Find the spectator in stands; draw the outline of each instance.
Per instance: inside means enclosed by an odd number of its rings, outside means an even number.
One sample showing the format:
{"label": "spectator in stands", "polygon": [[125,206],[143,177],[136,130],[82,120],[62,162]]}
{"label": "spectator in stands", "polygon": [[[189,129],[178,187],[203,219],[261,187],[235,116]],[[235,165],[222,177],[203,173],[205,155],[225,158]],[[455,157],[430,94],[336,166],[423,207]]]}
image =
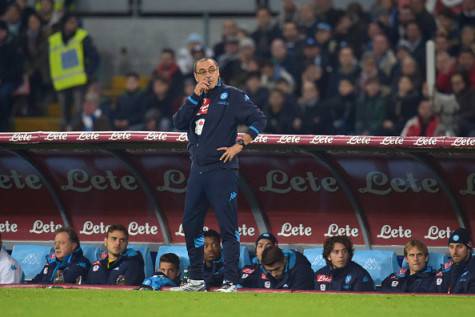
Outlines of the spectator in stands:
{"label": "spectator in stands", "polygon": [[310,3],[303,3],[300,7],[298,13],[298,18],[296,21],[299,27],[300,33],[307,37],[314,37],[315,33],[316,33],[317,27],[318,22],[315,15],[315,11],[313,5]]}
{"label": "spectator in stands", "polygon": [[421,98],[420,94],[414,87],[414,85],[410,77],[404,76],[399,79],[397,92],[392,94],[389,99],[386,119],[383,123],[384,135],[399,135],[408,120],[417,114],[417,108]]}
{"label": "spectator in stands", "polygon": [[288,249],[283,251],[278,246],[274,245],[266,248],[262,251],[261,262],[264,274],[260,274],[259,278],[251,285],[248,286],[254,288],[279,289],[304,290],[310,290],[314,289],[313,274],[310,263],[300,252]]}
{"label": "spectator in stands", "polygon": [[144,99],[144,95],[140,88],[140,76],[136,73],[132,72],[126,75],[126,91],[118,99],[114,115],[114,125],[117,130],[125,130],[134,129],[143,122],[143,119],[146,111]]}
{"label": "spectator in stands", "polygon": [[239,49],[239,38],[235,37],[227,37],[224,47],[224,52],[217,61],[220,67],[222,79],[227,83],[231,83],[240,70]]}
{"label": "spectator in stands", "polygon": [[159,270],[152,276],[145,279],[142,283],[141,289],[147,289],[160,290],[162,287],[167,286],[175,287],[180,285],[180,262],[179,258],[176,254],[172,253],[166,253],[161,256],[159,260]]}
{"label": "spectator in stands", "polygon": [[475,257],[472,256],[472,242],[470,234],[468,230],[464,228],[459,228],[451,233],[448,242],[448,247],[451,258],[449,262],[445,263],[442,269],[437,272],[435,278],[436,290],[439,292],[452,294],[463,293],[475,294]]}
{"label": "spectator in stands", "polygon": [[95,93],[91,92],[91,93],[86,94],[84,104],[82,108],[82,112],[72,123],[72,131],[108,131],[112,130],[108,116],[104,113],[100,107],[100,100],[99,96]]}
{"label": "spectator in stands", "polygon": [[410,56],[407,56],[402,59],[400,68],[395,70],[395,72],[392,77],[392,91],[397,91],[399,87],[399,83],[402,76],[406,76],[411,79],[414,90],[420,91],[422,87],[422,76],[416,60]]}
{"label": "spectator in stands", "polygon": [[392,273],[382,281],[382,290],[385,292],[410,293],[423,293],[434,292],[434,280],[435,272],[434,268],[428,266],[429,254],[427,246],[422,242],[418,240],[411,240],[404,245],[404,257],[408,267],[401,268],[399,272]]}
{"label": "spectator in stands", "polygon": [[461,30],[461,34],[460,38],[461,40],[460,44],[461,48],[461,51],[464,51],[466,49],[471,49],[472,53],[473,52],[475,51],[475,26],[471,26],[467,25]]}
{"label": "spectator in stands", "polygon": [[25,58],[25,74],[28,78],[30,88],[30,92],[28,98],[28,106],[30,114],[35,115],[40,115],[44,114],[45,110],[44,100],[46,96],[46,93],[51,83],[48,64],[48,42],[49,32],[41,25],[41,20],[37,13],[32,13],[27,20],[27,26],[21,35],[20,42]]}
{"label": "spectator in stands", "polygon": [[463,0],[462,7],[462,12],[458,15],[458,20],[460,27],[464,27],[467,25],[475,26],[475,1],[471,0]]}
{"label": "spectator in stands", "polygon": [[252,39],[253,39],[256,46],[256,56],[259,58],[266,59],[270,57],[270,48],[272,41],[276,38],[280,36],[280,31],[277,25],[274,25],[272,21],[272,15],[270,9],[266,7],[262,7],[257,10],[256,15],[256,21],[257,27],[255,31],[251,34]]}
{"label": "spectator in stands", "polygon": [[8,254],[8,252],[2,248],[2,237],[0,232],[0,284],[16,284],[21,283],[23,273],[21,268],[18,262]]}
{"label": "spectator in stands", "polygon": [[7,7],[5,12],[3,16],[3,20],[7,23],[9,32],[12,36],[16,38],[20,35],[21,25],[22,20],[21,19],[21,8],[17,3],[13,1]]}
{"label": "spectator in stands", "polygon": [[261,81],[262,85],[268,89],[272,89],[275,88],[276,82],[280,79],[284,79],[293,85],[295,83],[291,74],[283,68],[279,67],[275,67],[273,63],[268,60],[264,60],[261,65],[260,70],[261,68]]}
{"label": "spectator in stands", "polygon": [[162,50],[159,63],[153,71],[152,76],[154,78],[159,76],[165,78],[168,82],[170,86],[170,92],[174,99],[180,97],[183,93],[183,83],[184,77],[181,71],[176,62],[175,53],[172,49],[166,48]]}
{"label": "spectator in stands", "polygon": [[277,88],[273,88],[270,93],[267,106],[265,108],[265,113],[268,119],[267,128],[264,130],[268,133],[274,133],[281,134],[290,133],[292,125],[294,118],[285,110],[286,106],[285,102],[286,100],[286,96],[284,92]]}
{"label": "spectator in stands", "polygon": [[75,15],[67,14],[62,17],[60,31],[53,34],[49,37],[49,63],[51,76],[54,88],[57,93],[60,106],[62,110],[62,129],[70,130],[72,116],[76,115],[80,112],[83,101],[85,86],[87,83],[93,81],[99,65],[99,56],[90,36],[87,31],[79,27],[79,20]]}
{"label": "spectator in stands", "polygon": [[463,49],[460,53],[460,54],[458,58],[458,69],[459,71],[467,74],[468,78],[468,85],[475,89],[475,52],[470,49]]}
{"label": "spectator in stands", "polygon": [[424,40],[428,40],[432,38],[435,34],[436,28],[436,22],[433,15],[427,11],[426,6],[426,0],[410,0],[411,9],[415,16],[416,20],[421,27]]}
{"label": "spectator in stands", "polygon": [[172,126],[172,114],[176,112],[178,108],[179,104],[179,100],[174,96],[170,90],[170,82],[166,78],[162,77],[157,77],[152,80],[152,92],[144,97],[143,101],[145,104],[142,108],[146,110],[146,114],[151,111],[157,112],[159,119],[157,123],[159,130],[163,131],[167,131],[171,130]]}
{"label": "spectator in stands", "polygon": [[339,84],[338,89],[338,94],[332,98],[328,98],[322,106],[326,111],[325,128],[326,134],[350,134],[354,131],[355,117],[356,97],[357,95],[353,83],[347,79],[342,79]]}
{"label": "spectator in stands", "polygon": [[439,92],[446,93],[450,93],[452,90],[451,86],[450,81],[451,76],[455,71],[456,62],[454,58],[449,55],[446,51],[442,51],[437,53],[436,58],[436,88]]}
{"label": "spectator in stands", "polygon": [[221,287],[223,282],[224,272],[223,259],[221,256],[221,237],[219,233],[211,229],[204,232],[204,255],[203,278],[207,288],[214,287]]}
{"label": "spectator in stands", "polygon": [[338,65],[336,69],[330,74],[328,79],[327,96],[334,96],[338,94],[339,87],[341,80],[347,80],[352,83],[356,83],[360,73],[360,68],[351,48],[349,47],[344,47],[339,50],[338,56]]}
{"label": "spectator in stands", "polygon": [[54,250],[46,258],[46,263],[40,273],[39,273],[33,278],[31,282],[37,284],[55,284],[72,283],[81,284],[85,281],[90,265],[89,260],[84,256],[81,248],[79,239],[75,231],[72,228],[64,227],[57,230],[54,234]]}
{"label": "spectator in stands", "polygon": [[224,66],[225,67],[224,71],[226,72],[228,79],[224,79],[227,84],[234,85],[240,87],[245,87],[245,82],[247,77],[250,72],[257,72],[259,69],[259,65],[255,57],[255,45],[252,39],[248,37],[244,37],[239,40],[239,48],[238,59]]}
{"label": "spectator in stands", "polygon": [[323,248],[323,257],[328,264],[315,273],[316,290],[325,291],[353,291],[357,292],[370,291],[374,291],[374,283],[368,272],[358,264],[352,261],[354,250],[351,240],[346,236],[333,236],[325,240]]}
{"label": "spectator in stands", "polygon": [[437,116],[433,112],[432,107],[432,103],[428,100],[423,100],[419,103],[418,110],[418,115],[408,120],[406,124],[401,133],[401,136],[405,137],[410,136],[422,136],[431,137],[436,136],[436,132],[438,128],[439,120]]}
{"label": "spectator in stands", "polygon": [[261,76],[259,72],[252,72],[248,74],[246,81],[245,88],[246,93],[254,103],[262,109],[266,105],[268,98],[269,94],[269,90],[265,87],[263,87],[260,80]]}
{"label": "spectator in stands", "polygon": [[287,49],[287,53],[293,60],[297,61],[301,60],[303,53],[303,46],[304,44],[302,40],[299,32],[298,27],[295,21],[287,20],[289,21],[284,22],[282,29],[282,33],[284,42]]}
{"label": "spectator in stands", "polygon": [[387,104],[386,97],[382,95],[379,80],[376,78],[372,78],[367,80],[364,87],[364,92],[360,97],[356,105],[355,133],[361,135],[381,135],[382,131],[382,126],[386,113]]}
{"label": "spectator in stands", "polygon": [[[193,71],[192,67],[194,62],[199,59],[204,57],[208,57],[212,56],[212,51],[204,46],[204,41],[202,35],[195,33],[190,33],[186,40],[186,46],[178,50],[177,59],[177,63],[181,71],[184,76],[191,76]],[[198,51],[202,52],[202,57],[192,56]],[[195,52],[192,51],[195,50]]]}
{"label": "spectator in stands", "polygon": [[395,56],[391,48],[390,49],[390,44],[386,35],[381,34],[374,37],[372,41],[372,52],[376,61],[379,70],[384,74],[386,78],[390,78],[393,68],[397,61]]}
{"label": "spectator in stands", "polygon": [[333,6],[333,0],[314,0],[316,15],[317,20],[320,21],[328,23],[333,27],[335,27],[339,19],[344,13],[344,11],[339,9],[335,9]]}
{"label": "spectator in stands", "polygon": [[456,123],[457,129],[457,135],[462,136],[475,136],[475,89],[470,86],[469,81],[465,73],[454,73],[451,78],[452,91],[455,95],[459,108],[457,115]]}
{"label": "spectator in stands", "polygon": [[329,71],[330,67],[334,67],[334,60],[333,55],[335,54],[336,44],[332,38],[332,28],[330,24],[322,22],[317,24],[316,31],[314,37],[317,41],[318,44],[321,48],[321,54],[322,61],[320,65],[325,71]]}
{"label": "spectator in stands", "polygon": [[384,78],[385,77],[383,73],[379,71],[375,58],[373,54],[368,52],[363,55],[361,65],[362,63],[362,69],[358,79],[358,89],[363,92],[366,84],[368,80],[375,79],[382,83],[388,83]]}
{"label": "spectator in stands", "polygon": [[279,18],[281,26],[282,25],[287,21],[297,22],[299,17],[298,18],[298,14],[299,12],[298,7],[294,0],[283,0],[282,3],[282,7]]}
{"label": "spectator in stands", "polygon": [[55,0],[38,0],[36,6],[37,11],[42,20],[42,22],[46,27],[46,28],[51,30],[55,30],[63,17],[64,11],[60,8],[55,8]]}
{"label": "spectator in stands", "polygon": [[401,40],[400,44],[405,44],[409,49],[411,54],[416,61],[422,73],[425,73],[425,44],[422,32],[418,23],[413,21],[408,23],[405,30],[405,39]]}
{"label": "spectator in stands", "polygon": [[221,41],[214,45],[213,50],[214,54],[214,58],[218,60],[223,53],[224,55],[225,48],[225,44],[228,39],[229,38],[233,38],[238,36],[238,31],[239,29],[237,24],[236,21],[230,19],[228,20],[223,21],[223,27],[222,32]]}
{"label": "spectator in stands", "polygon": [[298,103],[297,115],[292,124],[292,129],[294,133],[303,134],[322,134],[324,129],[322,126],[323,112],[319,91],[315,83],[310,81],[303,81],[301,96],[298,100],[297,105]]}
{"label": "spectator in stands", "polygon": [[19,48],[11,36],[9,36],[8,26],[5,22],[0,20],[0,132],[10,131],[10,122],[13,103],[13,95],[15,91],[22,83],[22,78],[23,58]]}
{"label": "spectator in stands", "polygon": [[292,76],[293,82],[300,80],[301,69],[297,63],[296,59],[289,55],[285,44],[283,40],[279,38],[276,39],[271,42],[271,60],[274,65],[274,69],[282,69],[282,68],[286,71]]}
{"label": "spectator in stands", "polygon": [[104,243],[106,250],[99,261],[93,262],[88,274],[87,279],[87,284],[127,285],[140,285],[144,278],[144,261],[141,253],[128,247],[128,243],[129,235],[127,230],[123,225],[117,224],[113,224],[108,228],[106,237]]}

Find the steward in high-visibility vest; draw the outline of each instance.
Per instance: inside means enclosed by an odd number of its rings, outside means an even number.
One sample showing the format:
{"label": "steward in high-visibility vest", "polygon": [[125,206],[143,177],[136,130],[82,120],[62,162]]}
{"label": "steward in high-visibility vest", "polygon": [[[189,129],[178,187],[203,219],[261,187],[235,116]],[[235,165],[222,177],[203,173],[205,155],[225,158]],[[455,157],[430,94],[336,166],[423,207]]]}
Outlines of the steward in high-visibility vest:
{"label": "steward in high-visibility vest", "polygon": [[88,79],[86,71],[85,59],[84,40],[88,37],[88,32],[83,29],[78,28],[73,36],[64,44],[62,32],[57,32],[49,37],[49,56],[51,76],[55,90],[58,91],[83,85],[87,83]]}

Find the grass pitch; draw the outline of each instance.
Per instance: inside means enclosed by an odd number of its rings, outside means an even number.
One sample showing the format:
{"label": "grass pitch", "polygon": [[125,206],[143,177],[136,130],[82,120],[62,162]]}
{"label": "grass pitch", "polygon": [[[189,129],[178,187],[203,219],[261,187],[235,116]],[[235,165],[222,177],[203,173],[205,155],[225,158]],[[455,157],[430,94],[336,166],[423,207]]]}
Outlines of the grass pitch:
{"label": "grass pitch", "polygon": [[264,316],[268,317],[287,316],[349,316],[353,317],[364,316],[376,317],[403,316],[472,316],[475,312],[475,296],[434,296],[358,294],[305,294],[275,293],[269,294],[244,292],[231,294],[211,293],[182,293],[139,291],[57,289],[14,289],[2,288],[0,292],[0,317],[21,316],[64,316],[68,317],[79,316],[126,316],[130,317],[141,316],[218,316],[222,317],[235,316]]}

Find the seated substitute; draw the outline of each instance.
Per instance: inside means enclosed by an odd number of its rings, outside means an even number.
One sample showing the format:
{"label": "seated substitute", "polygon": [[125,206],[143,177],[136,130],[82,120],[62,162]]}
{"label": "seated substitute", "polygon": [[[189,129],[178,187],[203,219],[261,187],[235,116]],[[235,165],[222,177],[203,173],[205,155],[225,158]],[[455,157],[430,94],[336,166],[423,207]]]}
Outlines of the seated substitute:
{"label": "seated substitute", "polygon": [[224,274],[224,263],[221,254],[221,235],[216,231],[211,229],[204,232],[204,256],[203,277],[207,288],[208,287],[221,287],[223,282]]}
{"label": "seated substitute", "polygon": [[54,237],[54,249],[46,258],[46,263],[41,272],[34,277],[31,282],[39,284],[49,284],[56,283],[60,284],[65,283],[71,283],[82,284],[86,278],[90,265],[89,260],[84,256],[81,248],[79,239],[75,231],[71,228],[64,227],[56,230]]}
{"label": "seated substitute", "polygon": [[253,282],[246,284],[246,287],[256,288],[277,289],[306,290],[314,289],[313,274],[310,263],[301,253],[293,250],[282,250],[276,246],[271,246],[263,250],[261,260],[261,267],[263,271]]}
{"label": "seated substitute", "polygon": [[436,291],[439,292],[452,294],[463,293],[475,294],[475,257],[472,256],[472,244],[470,234],[468,230],[464,228],[460,228],[451,233],[448,242],[448,246],[451,259],[449,262],[445,263],[443,268],[437,272],[435,277]]}
{"label": "seated substitute", "polygon": [[180,285],[180,262],[179,258],[176,254],[172,253],[166,253],[161,256],[159,260],[159,267],[158,271],[153,276],[149,277],[144,280],[140,289],[146,289],[159,290],[165,286],[175,287]]}
{"label": "seated substitute", "polygon": [[2,237],[0,232],[0,284],[14,284],[21,283],[23,273],[21,268],[18,262],[8,254],[8,252],[2,248]]}
{"label": "seated substitute", "polygon": [[258,287],[259,283],[260,276],[265,273],[261,265],[262,254],[265,249],[273,246],[277,246],[278,244],[276,237],[271,233],[262,233],[257,239],[255,243],[256,245],[256,257],[252,259],[252,264],[246,266],[242,268],[241,272],[241,276],[240,285],[245,288],[249,288]]}
{"label": "seated substitute", "polygon": [[315,277],[316,289],[322,291],[374,291],[374,283],[369,273],[362,267],[358,264],[352,261],[354,251],[352,241],[346,236],[336,236],[328,238],[324,243],[323,252],[323,257],[328,264],[316,272]]}
{"label": "seated substitute", "polygon": [[133,249],[127,248],[129,235],[127,230],[123,225],[115,224],[108,228],[106,237],[104,243],[106,250],[103,255],[101,260],[94,262],[88,274],[87,280],[87,284],[127,285],[140,285],[144,279],[144,261],[141,253]]}
{"label": "seated substitute", "polygon": [[401,268],[399,272],[393,273],[387,277],[385,279],[382,283],[382,291],[387,292],[395,292],[402,293],[406,292],[411,293],[421,293],[434,292],[434,282],[435,270],[431,267],[427,265],[429,257],[428,247],[423,242],[416,240],[411,240],[404,246],[404,256],[407,262],[408,267]]}

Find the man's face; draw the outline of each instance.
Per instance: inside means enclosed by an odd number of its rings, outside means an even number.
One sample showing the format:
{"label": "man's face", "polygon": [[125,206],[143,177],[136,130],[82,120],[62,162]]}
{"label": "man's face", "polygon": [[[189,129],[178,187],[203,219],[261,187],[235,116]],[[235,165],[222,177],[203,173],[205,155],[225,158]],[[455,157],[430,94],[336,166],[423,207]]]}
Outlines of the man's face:
{"label": "man's face", "polygon": [[264,269],[274,278],[278,280],[281,279],[284,273],[285,267],[285,261],[280,261],[282,262],[278,262],[271,265],[263,265]]}
{"label": "man's face", "polygon": [[345,66],[351,66],[353,63],[353,59],[354,61],[352,50],[348,48],[345,48],[340,51],[339,58],[340,65]]}
{"label": "man's face", "polygon": [[346,266],[350,260],[349,251],[343,244],[336,242],[334,246],[327,259],[328,259],[334,268],[342,268]]}
{"label": "man's face", "polygon": [[125,251],[128,245],[128,242],[127,237],[125,233],[119,230],[116,230],[109,233],[108,234],[104,241],[104,244],[107,250],[107,252],[115,257],[117,257]]}
{"label": "man's face", "polygon": [[73,17],[69,19],[68,19],[65,24],[64,30],[66,34],[72,34],[77,30],[78,26],[78,20],[77,22],[76,18]]}
{"label": "man's face", "polygon": [[451,256],[454,263],[459,263],[464,261],[468,256],[470,252],[469,248],[464,244],[460,243],[450,243],[449,246],[449,250],[450,256]]}
{"label": "man's face", "polygon": [[451,77],[451,83],[452,89],[454,93],[459,93],[465,89],[465,83],[463,79],[460,75],[456,75]]}
{"label": "man's face", "polygon": [[410,272],[412,274],[422,271],[425,267],[428,260],[428,256],[423,253],[423,251],[416,247],[411,248],[407,250],[407,255],[405,258],[409,266]]}
{"label": "man's face", "polygon": [[298,30],[295,24],[293,23],[285,23],[283,27],[283,35],[286,40],[293,41],[297,40],[299,35]]}
{"label": "man's face", "polygon": [[218,83],[220,74],[219,72],[219,68],[212,59],[208,59],[197,63],[194,76],[197,82],[206,81],[210,83],[209,90],[213,89]]}
{"label": "man's face", "polygon": [[136,77],[132,76],[129,76],[126,81],[126,90],[130,92],[132,92],[138,89],[139,87],[139,81]]}
{"label": "man's face", "polygon": [[179,273],[179,271],[177,267],[172,263],[166,262],[160,262],[159,267],[159,271],[169,278],[169,279],[174,280],[176,279]]}
{"label": "man's face", "polygon": [[418,113],[421,118],[426,119],[430,118],[432,115],[432,106],[430,102],[428,101],[424,101],[422,102],[421,102],[418,108]]}
{"label": "man's face", "polygon": [[56,234],[54,239],[54,243],[55,255],[57,259],[61,260],[69,255],[76,249],[77,245],[76,243],[72,243],[70,240],[68,233],[64,232],[59,232],[61,233]]}
{"label": "man's face", "polygon": [[258,12],[257,10],[256,18],[258,27],[266,27],[270,24],[271,20],[271,16],[269,14],[267,10],[259,10]]}
{"label": "man's face", "polygon": [[262,254],[265,249],[274,245],[271,240],[265,239],[260,239],[257,244],[256,247],[256,257],[260,262],[262,258]]}
{"label": "man's face", "polygon": [[167,52],[163,52],[160,57],[160,63],[166,67],[168,67],[173,64],[174,60],[173,55],[171,53]]}
{"label": "man's face", "polygon": [[205,237],[204,248],[204,260],[207,262],[211,262],[211,261],[219,259],[221,251],[221,247],[219,242],[218,239],[211,237]]}
{"label": "man's face", "polygon": [[475,63],[475,59],[473,55],[472,54],[467,52],[464,52],[460,54],[458,61],[461,67],[462,68],[467,71],[470,71],[472,67],[473,67]]}

